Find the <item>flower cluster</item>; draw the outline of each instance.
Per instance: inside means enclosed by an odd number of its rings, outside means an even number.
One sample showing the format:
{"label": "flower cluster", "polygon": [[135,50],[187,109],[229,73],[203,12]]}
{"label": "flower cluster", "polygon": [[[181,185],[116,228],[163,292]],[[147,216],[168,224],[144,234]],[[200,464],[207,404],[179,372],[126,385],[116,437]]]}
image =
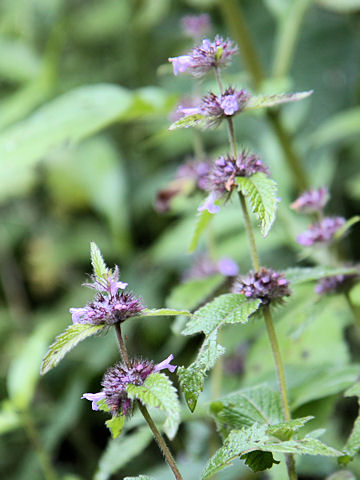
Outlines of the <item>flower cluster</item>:
{"label": "flower cluster", "polygon": [[151,361],[135,359],[131,361],[129,366],[123,363],[119,363],[108,369],[103,378],[102,384],[103,390],[97,393],[85,393],[81,398],[91,401],[93,410],[99,410],[98,402],[103,399],[113,415],[128,415],[132,413],[133,407],[133,402],[127,395],[126,387],[130,384],[141,386],[149,375],[166,369],[173,373],[177,367],[170,364],[173,357],[171,354],[167,359],[156,365]]}
{"label": "flower cluster", "polygon": [[351,286],[353,282],[357,276],[356,274],[348,274],[346,275],[338,275],[327,277],[322,279],[316,284],[315,288],[315,292],[320,295],[328,294],[346,290],[350,286]]}
{"label": "flower cluster", "polygon": [[294,210],[300,213],[311,213],[321,211],[329,200],[329,192],[326,187],[322,187],[317,189],[311,189],[305,192],[294,202],[289,206]]}
{"label": "flower cluster", "polygon": [[269,169],[265,166],[257,155],[247,152],[244,150],[235,158],[230,155],[222,156],[216,160],[207,178],[208,182],[208,189],[216,192],[223,195],[226,191],[232,191],[236,185],[235,180],[236,177],[249,177],[256,173],[262,172],[269,176]]}
{"label": "flower cluster", "polygon": [[208,33],[211,29],[211,22],[210,18],[208,14],[205,13],[200,15],[187,15],[182,18],[181,23],[185,34],[190,37],[197,39],[203,36]]}
{"label": "flower cluster", "polygon": [[184,275],[184,280],[194,279],[199,278],[205,278],[215,274],[219,273],[225,276],[232,277],[236,276],[238,273],[238,266],[231,258],[225,257],[221,258],[218,262],[213,261],[207,256],[200,256],[194,263],[190,270]]}
{"label": "flower cluster", "polygon": [[335,234],[345,223],[345,219],[342,217],[325,217],[320,221],[313,224],[304,232],[299,235],[296,240],[298,243],[304,246],[310,246],[316,243],[328,242],[332,240]]}
{"label": "flower cluster", "polygon": [[281,301],[284,296],[288,296],[292,293],[289,288],[289,283],[283,274],[277,272],[270,268],[261,267],[259,271],[255,272],[251,272],[246,276],[237,278],[234,283],[232,289],[233,293],[243,294],[247,297],[253,299],[260,299],[262,303],[266,305],[274,301]]}
{"label": "flower cluster", "polygon": [[121,322],[140,313],[145,308],[141,301],[132,293],[122,291],[127,287],[127,283],[118,281],[119,274],[119,270],[116,266],[113,272],[109,270],[106,276],[102,278],[95,276],[92,283],[84,285],[96,290],[97,293],[93,301],[81,308],[71,308],[70,312],[72,316],[73,323],[92,324],[98,325],[102,324],[111,325]]}
{"label": "flower cluster", "polygon": [[206,39],[203,40],[200,46],[196,46],[189,54],[171,58],[168,61],[172,63],[174,74],[177,75],[186,71],[196,77],[200,77],[204,75],[212,68],[217,68],[229,65],[231,58],[237,51],[237,46],[232,43],[229,39],[224,40],[223,38],[217,35],[213,43]]}
{"label": "flower cluster", "polygon": [[216,127],[225,118],[231,117],[236,114],[241,112],[246,106],[250,98],[250,94],[245,89],[237,90],[232,87],[228,87],[222,95],[217,95],[211,92],[207,96],[202,97],[200,106],[185,108],[180,105],[178,109],[178,113],[182,114],[186,117],[192,115],[203,115],[205,118],[207,127]]}

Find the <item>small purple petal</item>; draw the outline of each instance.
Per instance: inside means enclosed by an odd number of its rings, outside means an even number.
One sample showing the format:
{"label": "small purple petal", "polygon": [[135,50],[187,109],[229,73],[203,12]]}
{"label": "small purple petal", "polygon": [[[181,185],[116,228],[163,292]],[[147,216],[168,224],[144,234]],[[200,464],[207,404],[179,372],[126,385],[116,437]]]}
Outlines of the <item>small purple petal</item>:
{"label": "small purple petal", "polygon": [[234,276],[238,275],[239,269],[237,264],[230,258],[223,258],[219,260],[218,264],[218,268],[220,273],[225,276]]}
{"label": "small purple petal", "polygon": [[173,360],[174,356],[172,354],[163,361],[155,366],[153,372],[155,373],[161,371],[159,370],[167,369],[171,372],[173,372],[176,370],[177,366],[172,365],[169,363]]}
{"label": "small purple petal", "polygon": [[84,393],[81,398],[82,399],[86,399],[92,402],[92,410],[98,411],[99,409],[98,405],[97,407],[97,402],[100,400],[105,399],[105,393],[103,392],[100,392],[96,393]]}
{"label": "small purple petal", "polygon": [[182,73],[186,71],[188,69],[192,62],[192,57],[188,55],[183,55],[178,57],[168,58],[169,62],[173,64],[173,69],[175,77],[176,75],[177,77],[178,73]]}
{"label": "small purple petal", "polygon": [[215,214],[219,212],[220,211],[220,207],[214,204],[216,203],[213,203],[217,200],[217,196],[215,192],[211,192],[205,201],[203,205],[202,205],[196,210],[201,211],[206,210],[210,213]]}
{"label": "small purple petal", "polygon": [[239,110],[239,105],[237,99],[235,95],[230,95],[223,97],[220,103],[221,107],[223,110],[224,114],[230,116],[232,115]]}
{"label": "small purple petal", "polygon": [[81,317],[83,317],[86,313],[87,315],[87,309],[85,308],[70,308],[70,310],[69,310],[72,316],[72,320],[74,324],[78,323],[82,323],[81,321]]}
{"label": "small purple petal", "polygon": [[199,114],[203,113],[200,107],[182,107],[180,104],[177,110],[177,113],[179,113],[186,117],[187,116]]}

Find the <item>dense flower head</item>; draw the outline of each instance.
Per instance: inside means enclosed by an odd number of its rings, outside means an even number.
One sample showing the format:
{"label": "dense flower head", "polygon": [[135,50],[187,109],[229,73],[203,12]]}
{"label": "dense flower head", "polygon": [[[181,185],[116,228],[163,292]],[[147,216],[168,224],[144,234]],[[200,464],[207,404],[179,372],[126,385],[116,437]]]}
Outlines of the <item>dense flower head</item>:
{"label": "dense flower head", "polygon": [[222,257],[219,261],[215,261],[211,259],[206,255],[200,255],[194,262],[192,266],[189,270],[184,276],[184,280],[204,278],[220,273],[222,275],[231,277],[238,275],[238,265],[231,258],[227,257]]}
{"label": "dense flower head", "polygon": [[211,23],[210,16],[205,13],[198,15],[188,15],[184,16],[181,20],[181,24],[185,34],[195,39],[202,37],[206,34],[211,30]]}
{"label": "dense flower head", "polygon": [[309,213],[321,211],[329,200],[329,193],[327,187],[322,187],[317,189],[311,189],[305,192],[300,196],[298,197],[296,201],[292,203],[290,207],[294,210],[300,213]]}
{"label": "dense flower head", "polygon": [[196,77],[200,77],[204,75],[212,68],[224,67],[229,65],[231,61],[231,57],[237,52],[237,46],[233,44],[233,42],[228,39],[224,40],[221,36],[217,35],[212,43],[208,38],[203,40],[200,46],[196,46],[189,54],[171,58],[169,60],[173,66],[174,75],[185,72],[186,71]]}
{"label": "dense flower head", "polygon": [[309,229],[299,235],[296,240],[298,243],[304,246],[310,246],[316,243],[328,242],[332,240],[335,234],[345,223],[345,219],[342,217],[324,217],[321,221],[313,223],[309,228]]}
{"label": "dense flower head", "polygon": [[84,307],[80,308],[71,308],[70,312],[72,316],[73,323],[92,324],[98,325],[102,324],[111,325],[121,322],[131,317],[138,315],[145,308],[140,299],[131,293],[122,291],[126,288],[127,284],[118,280],[119,272],[118,267],[115,267],[114,272],[110,271],[103,277],[93,276],[93,283],[86,283],[85,285],[98,291],[93,301],[89,303]]}
{"label": "dense flower head", "polygon": [[328,294],[330,293],[334,293],[346,290],[352,285],[354,280],[357,278],[357,274],[348,274],[344,275],[338,275],[327,277],[322,279],[316,284],[315,288],[315,292],[320,295]]}
{"label": "dense flower head", "polygon": [[209,173],[211,166],[210,161],[206,160],[195,160],[190,160],[183,164],[179,167],[176,174],[176,178],[184,178],[192,180],[195,182],[197,187],[201,190],[206,190],[207,182],[207,177]]}
{"label": "dense flower head", "polygon": [[126,416],[132,413],[133,407],[133,401],[128,397],[126,389],[127,385],[131,384],[141,386],[149,375],[165,369],[174,372],[177,367],[169,363],[174,358],[172,354],[166,359],[155,366],[153,361],[137,359],[131,360],[129,367],[124,363],[119,363],[108,369],[102,381],[102,391],[94,394],[90,393],[84,393],[82,397],[92,402],[92,410],[99,410],[97,402],[103,399],[113,415],[121,414]]}
{"label": "dense flower head", "polygon": [[291,292],[289,288],[289,284],[284,274],[277,272],[270,268],[261,267],[259,271],[255,272],[250,272],[246,277],[238,277],[235,281],[232,288],[233,293],[243,294],[247,297],[253,299],[260,299],[263,304],[268,304],[274,301],[281,301],[285,296],[289,296]]}
{"label": "dense flower head", "polygon": [[236,177],[249,177],[256,173],[261,172],[268,175],[269,171],[256,154],[247,153],[244,149],[236,158],[230,155],[222,156],[216,160],[207,178],[209,190],[215,191],[221,194],[232,191],[236,187],[235,180]]}

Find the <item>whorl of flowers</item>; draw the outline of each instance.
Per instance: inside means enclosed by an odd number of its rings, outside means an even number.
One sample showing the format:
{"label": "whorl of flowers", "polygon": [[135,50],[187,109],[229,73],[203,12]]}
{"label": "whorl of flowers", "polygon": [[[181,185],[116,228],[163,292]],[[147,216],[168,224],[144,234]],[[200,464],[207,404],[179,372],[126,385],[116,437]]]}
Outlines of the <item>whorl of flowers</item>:
{"label": "whorl of flowers", "polygon": [[93,301],[89,303],[84,307],[80,308],[71,308],[70,312],[72,316],[73,323],[92,324],[98,325],[103,324],[111,325],[122,322],[131,317],[138,315],[145,308],[140,299],[131,293],[122,291],[127,287],[127,283],[118,281],[119,274],[119,270],[116,266],[113,272],[109,270],[106,276],[102,278],[93,275],[93,283],[83,284],[98,291]]}
{"label": "whorl of flowers", "polygon": [[113,415],[121,414],[126,416],[132,413],[133,407],[133,401],[128,397],[126,389],[127,385],[131,384],[139,386],[143,385],[146,379],[150,374],[158,372],[167,368],[170,372],[174,372],[177,367],[170,364],[173,357],[171,354],[167,359],[156,365],[152,361],[136,359],[130,361],[129,367],[123,363],[119,363],[108,369],[103,378],[102,383],[103,391],[96,393],[85,393],[81,398],[91,401],[93,410],[100,410],[97,401],[104,400]]}
{"label": "whorl of flowers", "polygon": [[198,160],[190,160],[185,163],[180,165],[176,173],[176,179],[186,179],[193,180],[198,188],[201,190],[206,190],[207,182],[207,177],[209,173],[211,166],[210,161],[204,160]]}
{"label": "whorl of flowers", "polygon": [[177,75],[186,71],[195,77],[200,77],[204,75],[212,68],[216,68],[228,66],[231,62],[231,57],[237,52],[238,48],[228,39],[224,40],[221,36],[217,35],[212,43],[208,38],[203,40],[200,46],[196,46],[189,54],[171,58],[169,60],[173,66],[174,75]]}
{"label": "whorl of flowers", "polygon": [[292,209],[300,213],[311,213],[321,211],[329,200],[329,192],[326,187],[322,187],[317,189],[311,189],[305,192],[297,198],[297,200],[290,205]]}
{"label": "whorl of flowers", "polygon": [[211,23],[210,16],[205,13],[198,15],[188,15],[184,16],[181,20],[181,24],[184,32],[187,36],[192,37],[195,39],[198,39],[208,33],[211,29]]}
{"label": "whorl of flowers", "polygon": [[225,276],[232,277],[236,276],[239,270],[238,265],[231,258],[227,257],[223,257],[217,262],[211,259],[207,255],[202,255],[195,260],[191,268],[184,276],[184,280],[197,279],[201,278],[205,278],[219,273]]}
{"label": "whorl of flowers", "polygon": [[316,284],[315,288],[315,292],[320,295],[334,293],[346,290],[353,282],[357,276],[356,274],[348,274],[346,275],[338,275],[327,277],[322,279]]}
{"label": "whorl of flowers", "polygon": [[246,277],[238,277],[235,281],[232,288],[233,293],[243,294],[250,299],[260,299],[263,304],[268,304],[274,301],[281,302],[284,296],[289,296],[291,293],[288,281],[282,273],[279,273],[270,268],[261,267],[259,271],[255,272],[250,272]]}
{"label": "whorl of flowers", "polygon": [[304,246],[310,246],[316,243],[328,242],[332,240],[335,234],[345,223],[345,219],[342,217],[324,217],[321,221],[313,223],[309,228],[309,229],[299,235],[296,240],[298,243]]}
{"label": "whorl of flowers", "polygon": [[230,155],[222,156],[216,160],[207,178],[208,182],[208,189],[222,194],[227,191],[231,191],[236,186],[235,181],[235,177],[249,177],[256,173],[261,172],[269,176],[269,169],[265,166],[257,155],[247,152],[244,150],[235,158]]}

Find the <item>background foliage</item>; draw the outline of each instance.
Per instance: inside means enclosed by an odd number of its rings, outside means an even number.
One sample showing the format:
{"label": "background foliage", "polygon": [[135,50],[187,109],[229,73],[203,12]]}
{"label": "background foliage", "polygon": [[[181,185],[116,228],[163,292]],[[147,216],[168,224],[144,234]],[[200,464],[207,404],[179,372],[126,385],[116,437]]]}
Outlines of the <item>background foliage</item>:
{"label": "background foliage", "polygon": [[[82,306],[92,294],[80,287],[90,269],[89,241],[98,243],[109,265],[119,264],[122,277],[149,307],[194,308],[222,284],[219,275],[197,281],[196,288],[178,285],[187,269],[206,246],[203,234],[194,253],[187,252],[201,198],[194,195],[177,199],[169,213],[161,214],[154,208],[156,192],[172,179],[177,168],[197,145],[197,133],[189,130],[167,131],[176,102],[192,88],[189,77],[175,78],[166,58],[186,52],[193,44],[183,33],[179,21],[184,14],[210,13],[214,32],[235,38],[241,19],[252,36],[263,72],[257,73],[241,52],[225,79],[233,84],[266,94],[315,89],[311,99],[281,107],[280,118],[289,134],[311,186],[329,185],[332,196],[329,211],[349,218],[359,211],[360,191],[359,22],[360,3],[355,0],[241,0],[132,0],[76,0],[2,0],[0,7],[0,200],[1,204],[0,273],[2,304],[0,310],[1,359],[0,460],[1,477],[17,480],[50,480],[109,479],[145,473],[159,480],[170,478],[149,432],[137,414],[125,427],[125,435],[111,441],[102,413],[91,412],[89,403],[79,400],[83,392],[98,391],[103,371],[120,357],[113,335],[87,339],[44,379],[39,376],[40,362],[51,340],[71,323],[69,307]],[[325,442],[341,450],[357,415],[357,393],[342,394],[358,377],[360,334],[352,324],[351,313],[342,295],[319,299],[314,296],[312,283],[303,283],[278,315],[277,326],[287,369],[291,400],[297,418],[316,413],[310,429],[326,424]],[[294,237],[306,227],[305,219],[288,209],[301,187],[301,178],[294,176],[286,165],[275,122],[269,114],[244,115],[236,122],[239,139],[264,157],[279,187],[281,201],[275,226],[266,239],[257,238],[263,263],[279,269],[323,263],[324,258],[305,258]],[[264,381],[276,386],[271,355],[260,320],[241,326],[228,325],[222,332],[221,344],[226,348],[222,394]],[[222,421],[214,409],[212,421],[206,414],[211,400],[215,398],[214,383],[207,380],[193,415],[182,398],[182,428],[171,445],[179,459],[184,478],[197,480],[209,457],[221,444],[214,430],[214,418],[221,430]],[[177,365],[190,366],[203,339],[199,336],[181,336],[184,318],[152,317],[124,325],[132,353],[159,361],[173,351]],[[250,267],[247,242],[235,201],[210,225],[216,257],[232,256],[245,274]],[[298,464],[302,479],[327,478],[338,469],[336,461],[305,455]],[[203,135],[206,151],[213,156],[226,150],[227,137],[221,129]],[[359,230],[356,226],[342,244],[342,258],[358,261]],[[218,479],[259,478],[237,460],[234,467],[219,473]],[[356,460],[347,467],[349,478],[360,476],[360,461]],[[285,478],[283,462],[266,474],[275,479]],[[360,305],[360,291],[356,287],[351,293],[354,304]],[[213,87],[212,80],[205,80],[198,90],[205,91]],[[245,17],[231,15],[232,8]]]}

